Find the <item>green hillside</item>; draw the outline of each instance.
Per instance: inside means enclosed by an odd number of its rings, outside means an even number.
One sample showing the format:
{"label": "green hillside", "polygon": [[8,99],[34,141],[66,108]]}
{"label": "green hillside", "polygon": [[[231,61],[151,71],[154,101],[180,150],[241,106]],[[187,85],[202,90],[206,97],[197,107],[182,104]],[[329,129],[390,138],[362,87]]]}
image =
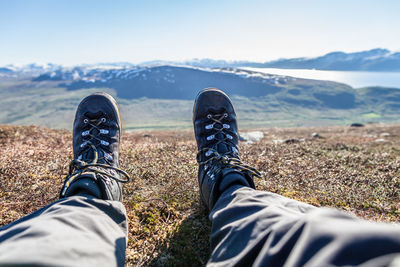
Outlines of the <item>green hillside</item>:
{"label": "green hillside", "polygon": [[[73,69],[72,71],[58,71],[56,75],[44,74],[36,77],[0,77],[0,123],[20,125],[40,125],[56,128],[70,129],[76,107],[82,98],[93,92],[104,91],[116,97],[120,106],[126,130],[143,129],[179,129],[191,127],[191,114],[193,99],[198,91],[205,87],[216,87],[226,91],[231,97],[237,110],[240,126],[247,128],[286,126],[345,125],[354,122],[366,123],[389,122],[400,122],[400,90],[394,88],[372,87],[356,89],[344,84],[326,81],[302,79],[231,69],[208,70],[184,67],[163,66],[159,67],[116,71],[89,71]],[[78,80],[71,80],[74,75],[83,76]],[[94,80],[89,82],[89,78]]]}

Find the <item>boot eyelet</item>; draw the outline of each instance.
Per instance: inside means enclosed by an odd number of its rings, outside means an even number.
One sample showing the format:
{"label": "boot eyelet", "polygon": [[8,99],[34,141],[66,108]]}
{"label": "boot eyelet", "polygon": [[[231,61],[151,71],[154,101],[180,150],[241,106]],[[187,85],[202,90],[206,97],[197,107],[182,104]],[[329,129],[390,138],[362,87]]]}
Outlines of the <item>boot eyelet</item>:
{"label": "boot eyelet", "polygon": [[227,118],[228,117],[228,113],[224,113],[224,118]]}
{"label": "boot eyelet", "polygon": [[212,117],[211,113],[210,115],[209,113],[207,116],[208,119],[211,119]]}
{"label": "boot eyelet", "polygon": [[101,118],[101,122],[104,122],[102,123],[106,122],[106,118],[102,117],[104,118]]}
{"label": "boot eyelet", "polygon": [[83,121],[86,125],[89,121],[86,117]]}

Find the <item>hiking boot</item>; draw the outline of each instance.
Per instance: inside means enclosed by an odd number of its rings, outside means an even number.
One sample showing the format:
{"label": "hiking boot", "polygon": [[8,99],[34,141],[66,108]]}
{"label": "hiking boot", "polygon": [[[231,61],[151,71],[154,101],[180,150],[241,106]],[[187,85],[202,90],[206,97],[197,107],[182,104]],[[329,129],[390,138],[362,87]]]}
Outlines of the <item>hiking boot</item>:
{"label": "hiking boot", "polygon": [[60,198],[71,196],[78,194],[88,194],[104,200],[113,200],[122,201],[122,183],[128,182],[129,178],[128,174],[119,168],[119,147],[121,132],[121,122],[119,110],[116,102],[113,97],[105,93],[95,93],[83,99],[79,105],[76,112],[73,128],[73,148],[74,158],[71,162],[69,168],[69,173],[60,192]]}
{"label": "hiking boot", "polygon": [[237,184],[254,188],[253,176],[260,176],[260,173],[255,169],[241,162],[239,157],[238,142],[238,132],[236,116],[232,103],[228,96],[220,90],[212,88],[208,88],[201,91],[197,96],[194,103],[193,114],[194,132],[198,147],[197,160],[199,165],[198,176],[201,197],[207,207],[211,210],[222,192],[231,186]]}

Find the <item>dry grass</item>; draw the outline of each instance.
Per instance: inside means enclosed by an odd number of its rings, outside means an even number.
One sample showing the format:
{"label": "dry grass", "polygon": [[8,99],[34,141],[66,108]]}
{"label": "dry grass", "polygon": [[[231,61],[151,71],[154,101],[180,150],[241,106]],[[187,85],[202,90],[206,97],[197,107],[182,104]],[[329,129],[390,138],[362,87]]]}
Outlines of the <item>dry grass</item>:
{"label": "dry grass", "polygon": [[[316,205],[336,207],[370,220],[396,222],[400,221],[400,126],[386,126],[372,125],[364,128],[335,127],[320,128],[264,129],[265,138],[259,143],[251,145],[241,144],[242,159],[262,171],[263,178],[255,180],[258,189],[271,191]],[[149,136],[142,132],[125,133],[121,146],[121,165],[133,177],[132,182],[125,186],[125,200],[130,226],[126,265],[200,265],[206,263],[209,253],[208,239],[210,225],[205,208],[199,204],[197,182],[196,148],[192,131],[174,132],[149,132]],[[72,155],[70,132],[36,127],[20,127],[0,125],[0,145],[2,152],[0,156],[0,225],[5,225],[57,199],[59,191]],[[274,139],[305,138],[303,142],[289,144],[273,143]],[[318,132],[323,138],[310,138],[312,132]],[[381,133],[388,133],[389,136],[379,137]],[[382,137],[385,141],[375,142]]]}

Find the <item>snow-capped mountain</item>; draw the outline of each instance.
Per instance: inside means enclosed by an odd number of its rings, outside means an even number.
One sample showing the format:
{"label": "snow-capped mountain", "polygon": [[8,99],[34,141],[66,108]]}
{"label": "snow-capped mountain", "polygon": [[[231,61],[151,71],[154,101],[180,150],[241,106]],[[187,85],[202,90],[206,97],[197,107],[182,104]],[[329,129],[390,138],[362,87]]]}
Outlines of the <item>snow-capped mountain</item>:
{"label": "snow-capped mountain", "polygon": [[31,63],[33,64],[23,65],[15,65],[11,64],[4,67],[14,72],[21,73],[25,73],[34,75],[37,74],[41,74],[41,73],[55,70],[61,68],[61,65],[56,65],[51,63],[43,64]]}
{"label": "snow-capped mountain", "polygon": [[71,90],[96,87],[101,88],[114,88],[117,92],[119,97],[126,98],[136,98],[143,97],[169,99],[192,99],[196,91],[205,87],[215,87],[226,88],[233,93],[250,96],[260,96],[279,91],[281,87],[287,84],[294,83],[296,78],[261,73],[231,68],[216,68],[216,69],[166,65],[166,66],[129,67],[107,68],[100,68],[96,66],[92,66],[68,68],[62,68],[49,72],[44,73],[33,79],[34,82],[49,81],[59,82],[60,86],[64,86]]}
{"label": "snow-capped mountain", "polygon": [[362,71],[400,71],[400,52],[392,52],[386,49],[373,49],[371,50],[353,53],[335,52],[329,53],[323,56],[312,58],[305,58],[283,59],[256,65],[259,67],[282,68],[295,69],[309,69],[332,70],[355,71],[353,70]]}
{"label": "snow-capped mountain", "polygon": [[[329,53],[323,56],[312,58],[301,58],[283,59],[267,62],[231,61],[208,59],[195,59],[184,61],[168,61],[158,60],[146,62],[137,65],[127,62],[89,64],[85,64],[67,68],[62,66],[49,63],[48,64],[8,65],[0,68],[0,75],[9,75],[13,73],[33,76],[46,73],[52,76],[53,79],[71,79],[71,75],[75,75],[76,80],[80,77],[85,77],[90,80],[99,79],[95,72],[110,70],[123,70],[128,73],[151,67],[163,65],[187,66],[212,69],[249,67],[272,68],[303,69],[337,70],[352,71],[400,71],[400,52],[392,52],[386,49],[379,48],[366,51],[352,53],[336,52]],[[92,79],[87,77],[94,74]],[[67,76],[61,77],[62,73]]]}
{"label": "snow-capped mountain", "polygon": [[165,73],[164,80],[171,83],[175,82],[173,78],[176,75],[171,72],[178,69],[197,70],[206,72],[232,74],[237,75],[243,78],[258,78],[263,79],[265,83],[274,83],[276,84],[283,83],[290,79],[295,79],[295,78],[256,72],[233,68],[202,68],[186,66],[163,65],[157,66],[148,66],[120,67],[107,67],[95,65],[89,65],[84,67],[64,68],[60,67],[57,69],[50,72],[46,72],[33,79],[33,81],[42,81],[46,80],[59,81],[84,81],[90,83],[97,82],[101,82],[105,83],[110,81],[121,80],[129,80],[138,77],[144,78],[152,72],[159,73],[163,70]]}
{"label": "snow-capped mountain", "polygon": [[[294,119],[300,117],[306,120],[313,120],[311,116],[317,114],[320,120],[340,118],[345,113],[352,117],[356,111],[360,114],[384,114],[381,116],[397,116],[400,109],[400,89],[375,87],[355,89],[347,85],[335,82],[304,79],[262,73],[230,67],[218,68],[211,68],[176,65],[158,65],[154,63],[147,65],[133,65],[125,63],[86,65],[66,67],[48,64],[44,65],[32,65],[24,67],[7,66],[0,70],[0,83],[4,81],[0,95],[4,107],[0,115],[0,123],[32,123],[32,121],[42,121],[45,116],[50,121],[62,121],[66,108],[72,112],[75,106],[64,107],[79,100],[83,96],[94,91],[110,91],[126,106],[138,108],[135,114],[153,113],[153,118],[167,115],[174,111],[180,119],[183,112],[188,115],[190,108],[181,111],[182,104],[189,107],[199,90],[209,87],[215,87],[223,90],[237,102],[244,114],[263,114],[261,120],[268,117],[280,118],[284,115]],[[43,111],[35,117],[38,110]],[[373,52],[368,57],[375,57]],[[50,97],[43,97],[42,92]],[[336,117],[331,114],[339,112]]]}
{"label": "snow-capped mountain", "polygon": [[332,52],[322,56],[313,58],[308,58],[304,57],[300,58],[282,59],[261,63],[263,62],[237,61],[231,61],[207,59],[195,59],[181,62],[161,61],[146,62],[152,64],[178,64],[199,67],[213,68],[222,67],[248,67],[271,68],[300,69],[338,70],[347,71],[400,71],[400,52],[392,52],[386,49],[377,48],[377,49],[351,53],[337,52]]}

